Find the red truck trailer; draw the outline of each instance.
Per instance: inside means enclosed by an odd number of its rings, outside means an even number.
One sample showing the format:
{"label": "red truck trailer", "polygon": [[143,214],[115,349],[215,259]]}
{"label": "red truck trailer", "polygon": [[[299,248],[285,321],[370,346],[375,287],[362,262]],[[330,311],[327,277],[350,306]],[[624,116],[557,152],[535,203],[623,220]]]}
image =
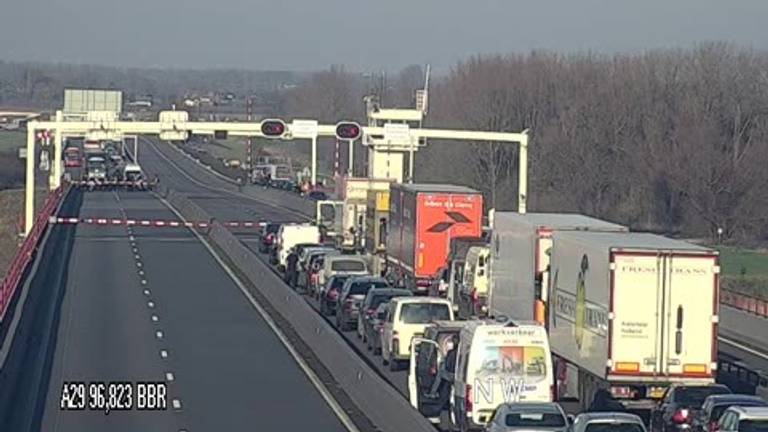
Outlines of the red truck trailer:
{"label": "red truck trailer", "polygon": [[388,275],[397,283],[410,289],[419,294],[426,294],[436,278],[440,269],[444,265],[449,252],[451,239],[457,237],[480,237],[482,233],[483,199],[481,192],[463,186],[440,184],[392,184],[390,195],[390,217],[386,248]]}

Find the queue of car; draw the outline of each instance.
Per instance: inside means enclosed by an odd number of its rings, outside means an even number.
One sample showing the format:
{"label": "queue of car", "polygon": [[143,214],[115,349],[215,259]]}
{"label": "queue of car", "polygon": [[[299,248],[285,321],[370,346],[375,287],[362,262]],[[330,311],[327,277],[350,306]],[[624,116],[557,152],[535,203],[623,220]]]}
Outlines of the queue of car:
{"label": "queue of car", "polygon": [[[373,274],[365,257],[340,251],[324,243],[316,225],[289,223],[283,224],[267,223],[263,225],[259,250],[270,255],[272,263],[282,272],[294,271],[299,276],[286,279],[292,287],[305,293],[318,304],[320,313],[325,316],[342,332],[354,331],[368,350],[392,371],[408,370],[408,398],[412,406],[433,422],[438,423],[446,416],[457,430],[515,431],[646,432],[646,422],[652,431],[668,432],[687,431],[707,432],[724,431],[768,432],[768,404],[758,396],[732,394],[728,387],[717,384],[674,384],[668,387],[648,421],[624,409],[609,409],[620,404],[593,407],[577,416],[569,416],[557,402],[555,384],[558,371],[554,364],[546,327],[539,322],[484,318],[458,319],[453,302],[444,298],[415,295],[412,290],[393,286],[388,279]],[[296,265],[291,270],[287,267],[291,254]],[[612,399],[613,394],[607,389],[601,393]]]}

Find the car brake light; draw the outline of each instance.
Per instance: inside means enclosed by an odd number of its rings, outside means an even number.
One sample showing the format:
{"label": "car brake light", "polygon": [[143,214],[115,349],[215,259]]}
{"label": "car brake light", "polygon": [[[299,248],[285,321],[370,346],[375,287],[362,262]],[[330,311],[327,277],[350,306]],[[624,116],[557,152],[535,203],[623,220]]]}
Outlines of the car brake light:
{"label": "car brake light", "polygon": [[367,317],[368,315],[369,317],[374,315],[375,311],[375,309],[374,309],[370,308],[372,309],[367,309],[366,313]]}
{"label": "car brake light", "polygon": [[687,409],[678,409],[674,414],[672,418],[673,422],[677,424],[683,424],[688,423],[689,419],[689,410]]}
{"label": "car brake light", "polygon": [[328,292],[328,298],[332,300],[336,300],[338,298],[338,294],[337,290],[333,289]]}
{"label": "car brake light", "polygon": [[708,431],[711,432],[718,432],[718,426],[717,428],[718,423],[714,421],[713,421],[709,423]]}
{"label": "car brake light", "polygon": [[477,289],[475,288],[474,287],[471,291],[471,299],[473,303],[477,303],[478,298]]}
{"label": "car brake light", "polygon": [[432,375],[436,375],[437,373],[436,367],[435,366],[431,366],[429,369],[429,373]]}
{"label": "car brake light", "polygon": [[468,384],[466,385],[465,404],[465,409],[467,413],[468,413],[472,412],[473,408],[472,393],[472,386]]}

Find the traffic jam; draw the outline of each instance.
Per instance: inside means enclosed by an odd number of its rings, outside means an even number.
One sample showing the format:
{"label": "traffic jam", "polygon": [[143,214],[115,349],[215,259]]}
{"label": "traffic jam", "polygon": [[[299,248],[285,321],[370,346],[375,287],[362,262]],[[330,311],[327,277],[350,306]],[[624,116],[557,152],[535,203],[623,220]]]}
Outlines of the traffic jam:
{"label": "traffic jam", "polygon": [[91,191],[96,190],[111,190],[115,189],[143,191],[151,190],[157,183],[157,178],[151,180],[146,177],[141,167],[134,159],[131,152],[127,149],[124,141],[76,140],[69,138],[63,151],[63,160],[64,166],[67,170],[66,175],[72,185]]}
{"label": "traffic jam", "polygon": [[484,211],[482,193],[464,186],[440,184],[398,184],[390,181],[347,177],[337,186],[337,201],[319,200],[314,223],[261,223],[258,251],[291,288],[304,295],[307,301],[348,339],[364,347],[390,376],[407,375],[407,388],[401,390],[412,406],[442,430],[536,431],[724,431],[731,430],[768,431],[768,403],[751,388],[731,388],[717,381],[718,364],[717,341],[719,262],[716,250],[650,233],[631,232],[627,227],[579,214]]}

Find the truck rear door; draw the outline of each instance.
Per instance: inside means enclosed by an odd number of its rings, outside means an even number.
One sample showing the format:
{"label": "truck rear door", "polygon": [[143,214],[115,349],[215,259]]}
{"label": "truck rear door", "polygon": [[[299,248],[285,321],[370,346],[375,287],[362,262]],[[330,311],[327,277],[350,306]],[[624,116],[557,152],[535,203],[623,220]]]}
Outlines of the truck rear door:
{"label": "truck rear door", "polygon": [[653,253],[649,254],[619,252],[612,255],[613,262],[611,300],[613,318],[610,323],[610,373],[614,375],[626,376],[649,375],[661,373],[660,363],[662,346],[661,332],[662,324],[660,311],[663,305],[662,298],[664,260],[662,256]]}
{"label": "truck rear door", "polygon": [[715,327],[717,308],[716,298],[717,294],[717,274],[719,270],[716,256],[708,255],[694,255],[673,254],[665,256],[665,303],[663,320],[665,324],[664,341],[664,357],[662,361],[662,372],[669,375],[702,378],[711,377],[713,364],[716,360]]}

